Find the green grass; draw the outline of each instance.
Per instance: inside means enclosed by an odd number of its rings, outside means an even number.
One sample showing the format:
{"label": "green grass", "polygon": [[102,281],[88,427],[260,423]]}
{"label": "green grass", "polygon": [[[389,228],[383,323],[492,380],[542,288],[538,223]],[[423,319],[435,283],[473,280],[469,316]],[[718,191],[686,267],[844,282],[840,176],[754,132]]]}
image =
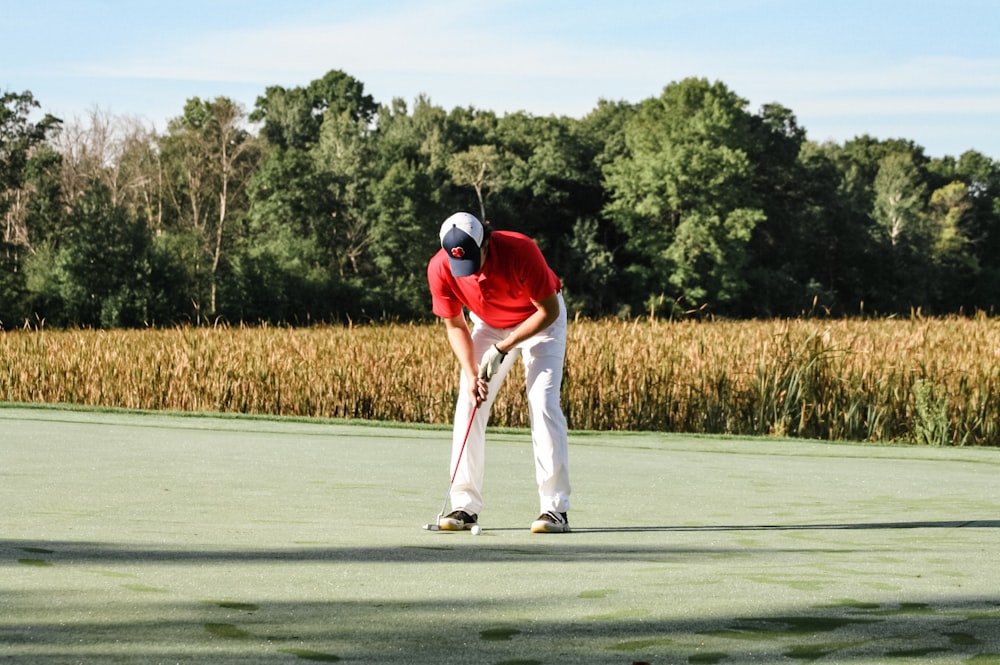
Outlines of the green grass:
{"label": "green grass", "polygon": [[306,662],[455,663],[726,663],[835,660],[863,664],[927,655],[955,662],[990,662],[1000,650],[1000,602],[988,592],[1000,582],[992,557],[1000,511],[995,486],[1000,460],[994,449],[841,445],[789,440],[698,437],[649,433],[577,433],[570,438],[574,493],[570,535],[538,536],[527,531],[538,510],[529,434],[515,430],[490,432],[483,536],[428,532],[419,527],[437,513],[448,478],[449,430],[445,427],[356,426],[340,421],[7,407],[0,410],[0,478],[5,507],[0,545],[0,659],[32,665],[177,662],[234,665]]}

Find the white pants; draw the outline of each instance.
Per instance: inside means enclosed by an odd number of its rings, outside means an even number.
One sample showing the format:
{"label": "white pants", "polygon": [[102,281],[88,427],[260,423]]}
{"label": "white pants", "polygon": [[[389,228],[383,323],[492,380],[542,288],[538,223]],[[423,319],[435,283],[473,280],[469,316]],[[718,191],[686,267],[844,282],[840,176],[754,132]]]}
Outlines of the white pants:
{"label": "white pants", "polygon": [[[489,413],[496,395],[517,358],[521,356],[525,371],[525,380],[540,507],[541,511],[568,512],[570,505],[567,423],[560,405],[560,394],[566,346],[567,320],[565,305],[560,294],[560,315],[553,324],[511,350],[504,359],[499,371],[490,382],[488,399],[478,408],[462,453],[463,439],[470,422],[473,407],[468,398],[469,390],[468,381],[463,371],[456,407],[450,470],[454,470],[457,458],[461,457],[450,496],[452,509],[461,509],[471,514],[478,514],[483,506],[482,491],[485,468],[485,436]],[[472,337],[476,358],[480,358],[491,345],[504,339],[511,329],[494,328],[471,314],[473,324]]]}

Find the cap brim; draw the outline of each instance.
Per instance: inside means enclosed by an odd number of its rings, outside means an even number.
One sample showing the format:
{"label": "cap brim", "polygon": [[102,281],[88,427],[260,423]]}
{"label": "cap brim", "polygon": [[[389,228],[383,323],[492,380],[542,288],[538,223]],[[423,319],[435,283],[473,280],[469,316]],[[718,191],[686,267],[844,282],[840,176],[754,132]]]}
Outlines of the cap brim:
{"label": "cap brim", "polygon": [[478,272],[479,268],[479,260],[470,258],[455,258],[449,256],[449,263],[452,275],[455,277],[464,277],[472,275]]}

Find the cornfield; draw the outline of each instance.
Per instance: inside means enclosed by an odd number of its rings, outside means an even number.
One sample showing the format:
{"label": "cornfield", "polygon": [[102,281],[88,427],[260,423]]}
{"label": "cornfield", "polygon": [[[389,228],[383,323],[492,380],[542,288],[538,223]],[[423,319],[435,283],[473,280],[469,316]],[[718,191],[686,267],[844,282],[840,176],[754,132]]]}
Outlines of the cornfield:
{"label": "cornfield", "polygon": [[[983,316],[970,318],[887,320],[789,320],[733,322],[571,321],[562,403],[571,428],[581,430],[650,430],[713,434],[753,435],[933,445],[1000,446],[1000,321]],[[439,324],[290,328],[256,327],[190,327],[138,330],[0,331],[0,400],[21,403],[57,403],[151,410],[193,411],[357,419],[423,423],[449,423],[457,393],[458,368]],[[490,424],[520,428],[528,426],[522,371],[518,365],[499,394]]]}

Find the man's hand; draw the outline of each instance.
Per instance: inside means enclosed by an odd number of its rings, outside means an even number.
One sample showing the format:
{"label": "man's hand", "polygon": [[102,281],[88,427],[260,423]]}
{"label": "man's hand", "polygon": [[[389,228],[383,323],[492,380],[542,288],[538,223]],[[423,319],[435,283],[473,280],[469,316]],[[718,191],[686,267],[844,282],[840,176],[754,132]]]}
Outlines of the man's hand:
{"label": "man's hand", "polygon": [[482,405],[487,400],[489,393],[489,383],[483,378],[477,377],[471,387],[471,400],[477,407]]}
{"label": "man's hand", "polygon": [[507,354],[499,350],[495,343],[484,353],[479,366],[479,376],[489,381],[493,376],[497,374],[501,365]]}

